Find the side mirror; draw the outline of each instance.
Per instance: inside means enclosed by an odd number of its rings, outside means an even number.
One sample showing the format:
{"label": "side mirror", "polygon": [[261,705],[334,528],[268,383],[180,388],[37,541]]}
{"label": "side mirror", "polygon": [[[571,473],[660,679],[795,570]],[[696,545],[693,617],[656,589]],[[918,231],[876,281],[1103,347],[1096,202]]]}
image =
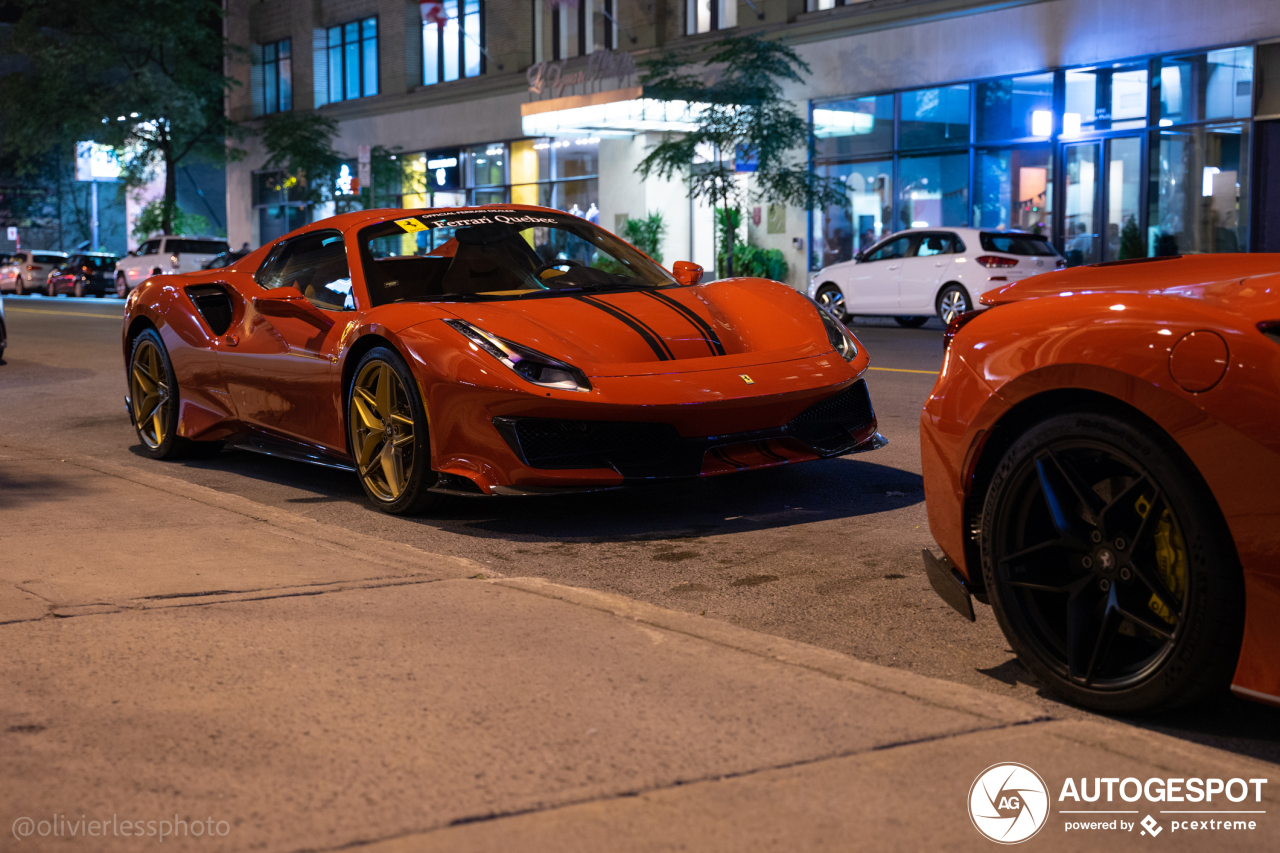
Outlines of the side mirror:
{"label": "side mirror", "polygon": [[866,260],[866,256],[865,252],[860,251],[854,254],[854,259],[855,263],[861,263]]}
{"label": "side mirror", "polygon": [[673,274],[679,284],[686,286],[691,286],[697,284],[701,278],[703,273],[703,268],[699,265],[686,261],[676,261],[673,265]]}

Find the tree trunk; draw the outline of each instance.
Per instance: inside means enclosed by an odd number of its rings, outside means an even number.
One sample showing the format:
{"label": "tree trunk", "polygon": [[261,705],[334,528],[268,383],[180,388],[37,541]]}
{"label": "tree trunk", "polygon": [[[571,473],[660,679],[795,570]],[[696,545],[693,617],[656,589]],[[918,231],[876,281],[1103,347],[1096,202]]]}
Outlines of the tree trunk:
{"label": "tree trunk", "polygon": [[162,220],[161,224],[163,233],[167,235],[173,233],[173,217],[176,210],[176,165],[173,158],[171,148],[166,145],[162,150],[165,162],[165,177],[164,200],[162,208]]}

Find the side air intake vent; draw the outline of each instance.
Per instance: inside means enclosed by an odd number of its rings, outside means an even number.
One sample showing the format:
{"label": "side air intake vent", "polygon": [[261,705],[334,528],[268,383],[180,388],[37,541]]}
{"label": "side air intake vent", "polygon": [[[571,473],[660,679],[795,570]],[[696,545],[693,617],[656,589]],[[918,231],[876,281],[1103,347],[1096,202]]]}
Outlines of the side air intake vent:
{"label": "side air intake vent", "polygon": [[223,285],[197,285],[185,288],[185,291],[212,332],[218,336],[226,334],[232,322],[233,310],[230,298]]}

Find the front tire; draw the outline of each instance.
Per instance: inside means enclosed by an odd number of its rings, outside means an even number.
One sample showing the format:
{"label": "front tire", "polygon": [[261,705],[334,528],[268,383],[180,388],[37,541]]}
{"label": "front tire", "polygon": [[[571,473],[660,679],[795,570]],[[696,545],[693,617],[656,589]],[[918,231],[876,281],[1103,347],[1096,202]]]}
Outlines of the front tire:
{"label": "front tire", "polygon": [[843,323],[849,319],[849,314],[847,313],[845,296],[839,286],[833,283],[826,283],[820,287],[816,295],[816,301],[825,308],[837,319]]}
{"label": "front tire", "polygon": [[427,419],[416,381],[403,359],[393,349],[378,347],[369,351],[357,365],[347,392],[347,414],[349,443],[360,481],[369,500],[378,510],[395,515],[423,512],[439,504],[443,498],[429,490],[438,481],[438,475],[430,469],[430,447]]}
{"label": "front tire", "polygon": [[1244,595],[1241,569],[1215,504],[1192,471],[1147,429],[1110,415],[1079,413],[1056,416],[1029,429],[1004,455],[990,484],[982,515],[981,553],[984,579],[997,620],[1021,662],[1052,691],[1074,703],[1103,712],[1134,713],[1192,703],[1229,684],[1239,652],[1243,628]]}
{"label": "front tire", "polygon": [[26,292],[23,280],[20,276],[15,279],[15,287],[14,294],[17,296],[25,295]]}
{"label": "front tire", "polygon": [[973,309],[973,303],[967,291],[961,284],[950,284],[943,288],[939,293],[936,304],[937,312],[944,325],[948,324],[956,317]]}
{"label": "front tire", "polygon": [[73,293],[75,297],[80,298],[85,297],[85,284],[84,280],[77,280],[74,287]]}
{"label": "front tire", "polygon": [[127,296],[128,290],[125,274],[120,273],[116,275],[115,286],[115,290],[117,297],[123,298]]}

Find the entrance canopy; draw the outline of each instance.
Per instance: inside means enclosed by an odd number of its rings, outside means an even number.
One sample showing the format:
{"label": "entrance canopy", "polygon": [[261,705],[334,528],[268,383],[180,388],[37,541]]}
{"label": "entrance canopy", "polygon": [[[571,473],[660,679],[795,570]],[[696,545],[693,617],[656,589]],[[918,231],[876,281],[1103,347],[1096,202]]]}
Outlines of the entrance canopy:
{"label": "entrance canopy", "polygon": [[694,129],[694,122],[705,105],[680,101],[662,101],[644,97],[642,86],[536,101],[521,105],[523,133],[530,137],[627,137],[647,131],[688,131]]}

